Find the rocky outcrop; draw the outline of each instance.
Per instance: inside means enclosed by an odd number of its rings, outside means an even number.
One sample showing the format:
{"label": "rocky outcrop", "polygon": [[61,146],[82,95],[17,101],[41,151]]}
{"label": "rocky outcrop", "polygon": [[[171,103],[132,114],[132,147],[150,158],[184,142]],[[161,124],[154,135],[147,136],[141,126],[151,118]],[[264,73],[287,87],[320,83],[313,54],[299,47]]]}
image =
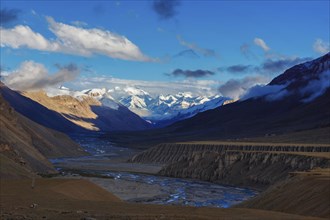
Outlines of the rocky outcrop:
{"label": "rocky outcrop", "polygon": [[315,167],[330,167],[330,160],[325,158],[281,152],[264,152],[228,151],[223,153],[208,151],[196,152],[195,150],[191,155],[164,167],[159,173],[160,175],[183,178],[191,178],[231,185],[249,187],[264,188],[280,180],[286,179],[291,172],[309,170]]}
{"label": "rocky outcrop", "polygon": [[186,143],[164,144],[160,144],[141,153],[134,156],[130,161],[138,163],[153,163],[168,164],[180,161],[184,159],[191,158],[194,152],[199,151],[208,151],[220,153],[223,153],[229,150],[240,151],[261,151],[265,152],[269,151],[284,152],[330,152],[330,145],[319,145],[290,144],[283,144],[249,143],[244,143],[240,142],[236,143],[232,142],[223,142],[221,143],[205,144],[201,143],[195,144]]}

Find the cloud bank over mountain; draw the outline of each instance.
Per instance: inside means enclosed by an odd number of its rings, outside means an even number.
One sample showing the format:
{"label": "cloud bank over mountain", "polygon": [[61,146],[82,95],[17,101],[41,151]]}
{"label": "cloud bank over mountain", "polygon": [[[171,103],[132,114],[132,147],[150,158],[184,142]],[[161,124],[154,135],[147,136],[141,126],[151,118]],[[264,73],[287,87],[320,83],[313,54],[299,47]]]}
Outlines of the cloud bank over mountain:
{"label": "cloud bank over mountain", "polygon": [[66,82],[72,81],[79,75],[80,71],[78,67],[74,64],[69,64],[64,66],[60,66],[58,72],[51,74],[46,68],[43,64],[37,63],[33,61],[24,61],[18,69],[13,71],[8,76],[4,77],[5,84],[14,89],[25,91],[26,90],[38,90],[53,86],[57,86]]}

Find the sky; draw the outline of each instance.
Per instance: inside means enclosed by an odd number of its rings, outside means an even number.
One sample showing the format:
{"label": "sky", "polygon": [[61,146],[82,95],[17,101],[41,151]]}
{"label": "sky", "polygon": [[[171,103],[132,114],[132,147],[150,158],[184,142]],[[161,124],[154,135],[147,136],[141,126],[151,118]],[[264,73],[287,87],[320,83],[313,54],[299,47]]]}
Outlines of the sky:
{"label": "sky", "polygon": [[175,93],[181,91],[188,91],[198,94],[216,94],[237,98],[249,88],[255,85],[268,83],[271,79],[293,65],[316,58],[329,52],[330,1],[197,1],[162,0],[150,1],[23,1],[1,1],[0,9],[1,13],[1,75],[9,78],[6,83],[17,89],[42,89],[61,85],[78,90],[90,88],[123,86],[130,85],[147,89],[155,93]]}

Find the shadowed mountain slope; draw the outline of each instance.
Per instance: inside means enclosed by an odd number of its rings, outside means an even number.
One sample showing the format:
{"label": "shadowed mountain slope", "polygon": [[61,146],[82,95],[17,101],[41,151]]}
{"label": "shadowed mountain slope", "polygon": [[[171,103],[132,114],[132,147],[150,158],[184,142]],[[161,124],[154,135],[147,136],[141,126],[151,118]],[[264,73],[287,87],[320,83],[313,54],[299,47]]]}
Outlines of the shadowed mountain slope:
{"label": "shadowed mountain slope", "polygon": [[51,128],[55,130],[68,133],[73,132],[86,131],[84,129],[71,122],[65,118],[60,114],[56,112],[51,110],[44,106],[24,96],[17,92],[10,89],[3,84],[0,84],[0,92],[2,96],[10,105],[16,111],[26,117],[37,123],[46,127]]}
{"label": "shadowed mountain slope", "polygon": [[[62,157],[70,157],[87,155],[87,153],[77,144],[64,134],[44,127],[32,121],[18,113],[6,102],[0,94],[0,129],[1,133],[0,140],[1,168],[1,176],[15,176],[16,174],[19,176],[25,175],[30,171],[41,173],[52,173],[56,172],[51,163],[45,158]],[[12,173],[8,172],[12,169]]]}

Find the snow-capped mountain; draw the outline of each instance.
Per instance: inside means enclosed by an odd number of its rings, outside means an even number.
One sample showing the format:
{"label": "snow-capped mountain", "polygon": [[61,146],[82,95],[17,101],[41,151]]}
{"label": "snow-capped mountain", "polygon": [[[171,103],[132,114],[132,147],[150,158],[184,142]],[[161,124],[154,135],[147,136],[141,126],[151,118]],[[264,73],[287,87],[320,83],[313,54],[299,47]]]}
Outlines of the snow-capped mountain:
{"label": "snow-capped mountain", "polygon": [[60,94],[61,95],[69,95],[79,99],[81,99],[85,96],[93,97],[102,103],[102,105],[115,109],[119,109],[119,106],[124,106],[147,121],[157,126],[164,126],[179,120],[185,119],[193,116],[200,112],[201,112],[221,106],[228,99],[218,95],[210,96],[195,96],[189,92],[183,92],[175,94],[152,96],[146,91],[135,87],[129,86],[123,88],[117,87],[110,89],[103,88],[99,89],[97,88],[80,91],[71,91],[63,86],[58,89],[60,91],[49,91],[48,94],[52,96]]}
{"label": "snow-capped mountain", "polygon": [[103,131],[126,130],[142,130],[151,128],[153,126],[131,111],[126,107],[112,99],[105,89],[95,89],[80,91],[70,91],[69,89],[61,87],[55,91],[54,89],[48,93],[44,91],[27,91],[20,93],[11,90],[4,86],[0,91],[5,99],[9,101],[12,106],[19,112],[30,119],[47,127],[57,130],[67,132]]}
{"label": "snow-capped mountain", "polygon": [[147,92],[141,89],[132,87],[126,87],[120,91],[118,87],[117,90],[109,90],[110,96],[114,98],[116,101],[130,109],[130,110],[146,120],[158,126],[164,126],[179,120],[182,120],[193,116],[200,112],[201,112],[221,106],[227,99],[218,95],[212,96],[195,96],[189,92],[184,92],[176,94],[163,95],[163,94],[153,97]]}
{"label": "snow-capped mountain", "polygon": [[165,95],[160,95],[153,97],[147,92],[137,88],[125,88],[124,91],[128,92],[117,100],[119,102],[146,120],[156,125],[163,126],[179,120],[191,117],[195,115],[200,112],[215,108],[221,106],[227,99],[218,95],[212,96],[194,96],[189,92],[185,92],[172,95],[173,94]]}
{"label": "snow-capped mountain", "polygon": [[121,104],[114,100],[114,99],[110,94],[105,88],[97,89],[99,88],[88,89],[80,91],[73,91],[63,86],[61,86],[57,89],[50,89],[47,91],[47,95],[51,96],[49,97],[60,95],[68,95],[78,99],[79,100],[83,100],[84,97],[91,97],[97,100],[102,103],[103,106],[109,107],[112,109],[117,110]]}

